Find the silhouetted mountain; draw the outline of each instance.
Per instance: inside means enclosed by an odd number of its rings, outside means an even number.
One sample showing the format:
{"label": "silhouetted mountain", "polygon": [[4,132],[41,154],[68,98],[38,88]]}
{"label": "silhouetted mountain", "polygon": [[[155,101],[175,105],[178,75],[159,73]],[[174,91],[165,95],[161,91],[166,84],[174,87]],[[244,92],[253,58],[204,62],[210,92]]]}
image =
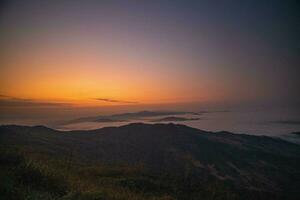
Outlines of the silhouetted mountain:
{"label": "silhouetted mountain", "polygon": [[169,122],[184,121],[189,121],[198,120],[201,118],[189,118],[181,117],[169,116],[171,117],[166,117],[153,120],[151,121],[154,122]]}
{"label": "silhouetted mountain", "polygon": [[155,117],[171,115],[184,115],[188,114],[195,115],[200,115],[199,113],[193,112],[186,112],[166,111],[139,111],[141,112],[123,113],[118,114],[103,116],[99,116],[85,117],[72,120],[63,122],[63,123],[60,124],[68,124],[86,122],[108,122],[109,120],[112,122],[120,122],[134,120],[144,119],[150,117]]}
{"label": "silhouetted mountain", "polygon": [[131,165],[142,164],[149,173],[159,177],[173,177],[177,180],[182,180],[192,195],[198,186],[207,184],[214,180],[227,183],[240,195],[252,194],[256,197],[265,197],[269,195],[273,198],[281,197],[290,198],[299,195],[300,177],[300,146],[275,138],[263,136],[255,136],[222,132],[213,133],[192,128],[183,125],[167,124],[145,124],[137,123],[118,127],[111,127],[87,131],[58,131],[40,126],[36,127],[18,126],[0,126],[0,145],[6,147],[17,146],[23,150],[63,158],[67,155],[72,154],[74,162],[92,165],[99,163],[112,165],[119,164],[126,164]]}
{"label": "silhouetted mountain", "polygon": [[186,114],[199,115],[198,113],[194,112],[185,112],[167,111],[139,111],[141,112],[125,113],[112,115],[112,117],[123,118],[134,118],[134,119],[142,117],[154,117],[158,116],[175,115],[184,115]]}

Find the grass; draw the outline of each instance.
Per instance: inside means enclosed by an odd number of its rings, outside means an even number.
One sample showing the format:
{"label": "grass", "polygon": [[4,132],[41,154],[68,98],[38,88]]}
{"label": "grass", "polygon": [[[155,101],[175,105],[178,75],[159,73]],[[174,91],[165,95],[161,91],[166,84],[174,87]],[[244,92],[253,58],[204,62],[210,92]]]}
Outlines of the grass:
{"label": "grass", "polygon": [[95,166],[91,167],[76,165],[69,167],[67,163],[63,164],[61,160],[54,161],[50,159],[48,162],[33,159],[29,156],[25,157],[21,154],[15,152],[1,151],[1,183],[0,190],[2,199],[89,199],[110,199],[114,200],[123,199],[172,199],[167,195],[150,193],[155,190],[150,189],[151,187],[156,188],[156,183],[152,182],[149,178],[143,177],[139,166],[135,166],[131,167],[127,166]]}
{"label": "grass", "polygon": [[1,180],[0,189],[0,199],[20,200],[18,199],[35,200],[41,199],[50,200],[54,200],[58,199],[67,200],[162,200],[189,199],[200,199],[198,197],[205,199],[234,199],[235,196],[225,186],[215,182],[203,188],[198,188],[202,185],[195,185],[193,191],[188,185],[184,185],[180,177],[160,176],[154,176],[147,173],[142,164],[132,165],[106,165],[96,164],[92,166],[88,166],[81,163],[77,163],[64,160],[45,155],[40,155],[32,154],[14,149],[1,149],[0,164],[1,171],[0,176]]}

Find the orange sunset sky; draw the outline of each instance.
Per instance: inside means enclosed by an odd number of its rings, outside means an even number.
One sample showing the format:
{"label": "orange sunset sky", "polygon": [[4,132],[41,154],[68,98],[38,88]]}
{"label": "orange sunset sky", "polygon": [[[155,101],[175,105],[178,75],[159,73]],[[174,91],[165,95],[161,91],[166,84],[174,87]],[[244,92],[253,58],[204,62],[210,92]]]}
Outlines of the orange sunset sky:
{"label": "orange sunset sky", "polygon": [[[84,4],[70,1],[47,1],[27,3],[20,1],[13,1],[4,3],[0,18],[1,33],[0,62],[0,84],[1,106],[24,105],[29,102],[33,106],[35,102],[54,103],[67,103],[76,106],[91,106],[176,103],[213,103],[228,102],[232,103],[267,102],[284,102],[297,101],[296,86],[299,82],[296,76],[297,68],[296,44],[291,44],[288,39],[294,37],[296,21],[292,18],[293,10],[285,10],[285,7],[278,6],[278,10],[269,10],[268,5],[260,5],[259,13],[253,14],[250,5],[241,4],[239,9],[235,9],[233,5],[228,4],[225,10],[222,5],[205,2],[200,5],[176,3],[170,5],[166,3],[145,2],[140,4],[124,3],[118,1],[88,2]],[[258,21],[255,16],[264,14],[264,18]],[[290,24],[282,23],[286,17]],[[206,12],[212,9],[217,9],[214,13]],[[245,18],[240,20],[241,12]]]}

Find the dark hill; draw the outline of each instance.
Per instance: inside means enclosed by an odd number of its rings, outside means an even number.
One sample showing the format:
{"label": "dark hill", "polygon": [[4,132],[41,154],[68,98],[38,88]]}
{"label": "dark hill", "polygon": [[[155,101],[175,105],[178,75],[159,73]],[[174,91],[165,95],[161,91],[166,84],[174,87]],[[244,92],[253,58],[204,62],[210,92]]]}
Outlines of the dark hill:
{"label": "dark hill", "polygon": [[205,184],[213,180],[217,181],[226,182],[238,192],[244,191],[261,193],[265,195],[269,194],[273,197],[292,196],[299,194],[300,178],[300,146],[279,139],[262,136],[254,136],[224,132],[213,133],[192,128],[183,125],[167,124],[142,124],[138,123],[117,127],[111,127],[87,131],[58,131],[41,126],[32,127],[20,126],[0,126],[0,146],[7,148],[16,146],[26,152],[47,155],[63,159],[71,155],[74,162],[91,165],[99,163],[113,165],[120,164],[135,165],[141,163],[149,173],[156,176],[170,176],[187,181],[191,184]]}

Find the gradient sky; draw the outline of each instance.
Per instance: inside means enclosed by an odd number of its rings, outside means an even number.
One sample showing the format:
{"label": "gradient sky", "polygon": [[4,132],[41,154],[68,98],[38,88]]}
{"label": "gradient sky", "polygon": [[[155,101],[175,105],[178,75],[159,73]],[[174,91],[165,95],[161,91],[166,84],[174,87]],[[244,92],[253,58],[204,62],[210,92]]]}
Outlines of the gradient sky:
{"label": "gradient sky", "polygon": [[267,1],[263,0],[253,1],[97,1],[55,1],[16,1],[2,2],[0,14],[0,95],[2,107],[19,106],[50,106],[64,105],[92,106],[173,103],[219,103],[226,102],[240,104],[274,103],[279,104],[300,104],[299,86],[300,8],[300,4],[295,1]]}

